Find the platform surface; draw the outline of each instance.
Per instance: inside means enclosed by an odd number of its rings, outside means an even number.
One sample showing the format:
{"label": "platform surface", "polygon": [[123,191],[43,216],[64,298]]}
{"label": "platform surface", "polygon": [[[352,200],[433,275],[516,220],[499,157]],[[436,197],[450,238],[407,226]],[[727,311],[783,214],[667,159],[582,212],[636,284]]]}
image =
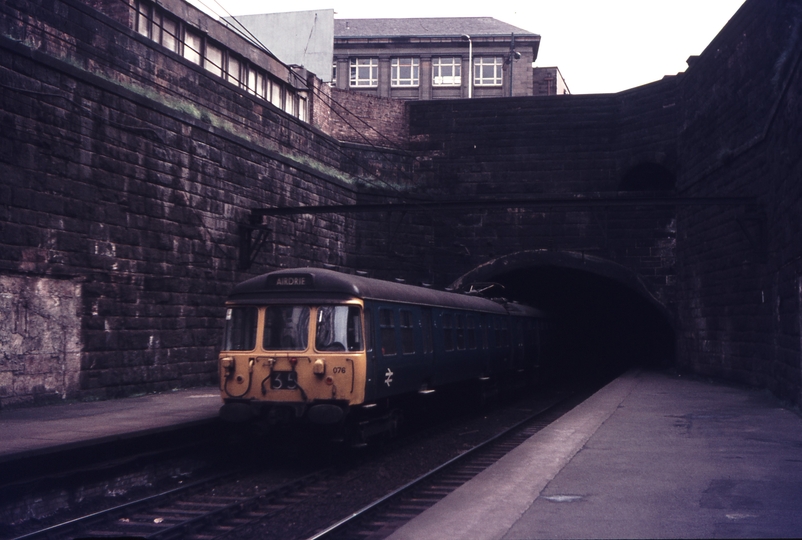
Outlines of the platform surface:
{"label": "platform surface", "polygon": [[632,371],[619,378],[393,534],[392,540],[413,540],[454,538],[520,540],[542,538],[659,538],[802,537],[802,417],[783,406],[767,392],[659,373]]}
{"label": "platform surface", "polygon": [[114,400],[72,403],[6,410],[0,410],[0,463],[17,459],[154,433],[202,422],[214,421],[222,404],[219,390],[215,387],[202,387]]}

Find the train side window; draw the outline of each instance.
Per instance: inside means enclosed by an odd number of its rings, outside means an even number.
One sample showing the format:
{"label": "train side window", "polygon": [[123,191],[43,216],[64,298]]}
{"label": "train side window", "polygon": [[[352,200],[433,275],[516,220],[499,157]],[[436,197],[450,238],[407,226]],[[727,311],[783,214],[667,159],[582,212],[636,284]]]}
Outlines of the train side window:
{"label": "train side window", "polygon": [[382,354],[386,356],[395,355],[397,351],[396,342],[394,312],[390,309],[379,309],[380,338],[381,342]]}
{"label": "train side window", "polygon": [[466,321],[467,323],[467,347],[472,350],[477,348],[476,331],[476,321],[474,317],[468,316]]}
{"label": "train side window", "polygon": [[423,343],[423,352],[428,354],[433,352],[432,325],[432,314],[430,309],[424,308],[421,312],[421,323]]}
{"label": "train side window", "polygon": [[414,354],[415,352],[413,317],[413,313],[408,310],[400,310],[400,328],[401,334],[402,354]]}
{"label": "train side window", "polygon": [[443,334],[444,350],[449,351],[455,350],[454,349],[453,322],[453,316],[450,314],[442,314],[443,330]]}
{"label": "train side window", "polygon": [[236,307],[226,309],[224,340],[222,349],[228,351],[250,351],[254,349],[256,344],[256,336],[258,317],[258,310],[254,307]]}
{"label": "train side window", "polygon": [[508,327],[507,319],[502,319],[501,323],[502,325],[502,343],[504,347],[510,347],[510,335]]}
{"label": "train side window", "polygon": [[322,306],[318,307],[315,347],[317,351],[363,351],[363,344],[360,320],[360,309],[356,306]]}
{"label": "train side window", "polygon": [[487,317],[482,317],[479,322],[479,333],[481,344],[481,348],[485,350],[488,349],[488,327],[489,323]]}
{"label": "train side window", "polygon": [[456,342],[458,350],[465,350],[465,319],[464,315],[456,315]]}
{"label": "train side window", "polygon": [[364,322],[365,340],[366,350],[372,353],[373,349],[373,336],[372,329],[373,323],[372,316],[372,312],[370,308],[364,308]]}

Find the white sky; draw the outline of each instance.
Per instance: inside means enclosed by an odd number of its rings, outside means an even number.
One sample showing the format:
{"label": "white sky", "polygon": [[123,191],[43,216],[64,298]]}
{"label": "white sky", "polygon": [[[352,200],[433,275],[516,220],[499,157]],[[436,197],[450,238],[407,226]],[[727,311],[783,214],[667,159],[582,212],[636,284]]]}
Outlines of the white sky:
{"label": "white sky", "polygon": [[572,94],[616,92],[651,82],[685,70],[687,57],[700,54],[742,4],[745,0],[523,0],[503,2],[455,2],[448,0],[294,0],[290,3],[265,0],[190,0],[214,7],[216,1],[233,15],[320,9],[335,9],[335,18],[462,17],[489,16],[540,35],[541,43],[536,66],[558,66]]}

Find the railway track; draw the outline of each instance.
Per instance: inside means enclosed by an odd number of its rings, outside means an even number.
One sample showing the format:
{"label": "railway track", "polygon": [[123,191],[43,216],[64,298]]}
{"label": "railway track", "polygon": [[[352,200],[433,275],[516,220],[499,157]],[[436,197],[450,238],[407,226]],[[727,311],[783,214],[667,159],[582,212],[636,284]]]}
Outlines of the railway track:
{"label": "railway track", "polygon": [[236,473],[226,473],[75,519],[18,537],[13,540],[66,539],[78,537],[87,538],[110,538],[127,537],[157,539],[192,538],[200,531],[197,538],[214,538],[225,534],[247,523],[263,518],[280,509],[283,500],[319,481],[325,472],[319,471],[288,482],[238,494],[232,491],[232,485],[245,474],[241,471]]}
{"label": "railway track", "polygon": [[[406,466],[409,471],[419,470],[412,475],[381,478],[383,469],[421,461],[419,454],[426,445],[432,448],[455,445],[459,434],[451,436],[447,443],[430,441],[433,433],[444,431],[442,426],[434,426],[429,434],[418,433],[383,448],[347,456],[337,465],[331,457],[319,460],[320,468],[306,467],[285,463],[295,476],[278,481],[253,464],[247,469],[203,480],[19,537],[14,540],[108,537],[130,537],[160,539],[177,538],[194,540],[259,538],[264,539],[321,538],[383,538],[489,466],[529,437],[586,398],[586,393],[576,393],[545,404],[542,398],[536,405],[499,410],[487,415],[486,423],[493,425],[511,416],[526,417],[501,433],[494,427],[493,436],[481,442],[471,440],[471,449],[443,459],[426,474],[420,475],[425,468]],[[368,504],[372,497],[360,490],[381,493],[391,492]],[[281,468],[282,462],[274,460],[269,468]],[[455,427],[455,433],[469,428]]]}
{"label": "railway track", "polygon": [[384,538],[486,469],[536,433],[556,420],[591,394],[582,392],[557,401],[523,420],[417,478],[312,536],[307,540],[337,540],[342,539],[379,540]]}

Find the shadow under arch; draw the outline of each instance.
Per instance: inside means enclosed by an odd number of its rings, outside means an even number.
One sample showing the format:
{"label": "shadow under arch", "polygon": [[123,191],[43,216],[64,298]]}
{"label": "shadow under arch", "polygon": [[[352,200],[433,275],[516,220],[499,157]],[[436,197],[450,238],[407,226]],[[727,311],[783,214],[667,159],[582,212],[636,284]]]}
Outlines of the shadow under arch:
{"label": "shadow under arch", "polygon": [[555,323],[554,353],[561,371],[570,374],[582,373],[588,376],[602,375],[636,365],[647,367],[668,367],[676,361],[676,335],[673,315],[635,272],[610,260],[569,251],[525,250],[494,259],[467,272],[453,283],[452,287],[466,289],[470,284],[493,282],[504,286],[503,296],[541,308],[553,316]]}

